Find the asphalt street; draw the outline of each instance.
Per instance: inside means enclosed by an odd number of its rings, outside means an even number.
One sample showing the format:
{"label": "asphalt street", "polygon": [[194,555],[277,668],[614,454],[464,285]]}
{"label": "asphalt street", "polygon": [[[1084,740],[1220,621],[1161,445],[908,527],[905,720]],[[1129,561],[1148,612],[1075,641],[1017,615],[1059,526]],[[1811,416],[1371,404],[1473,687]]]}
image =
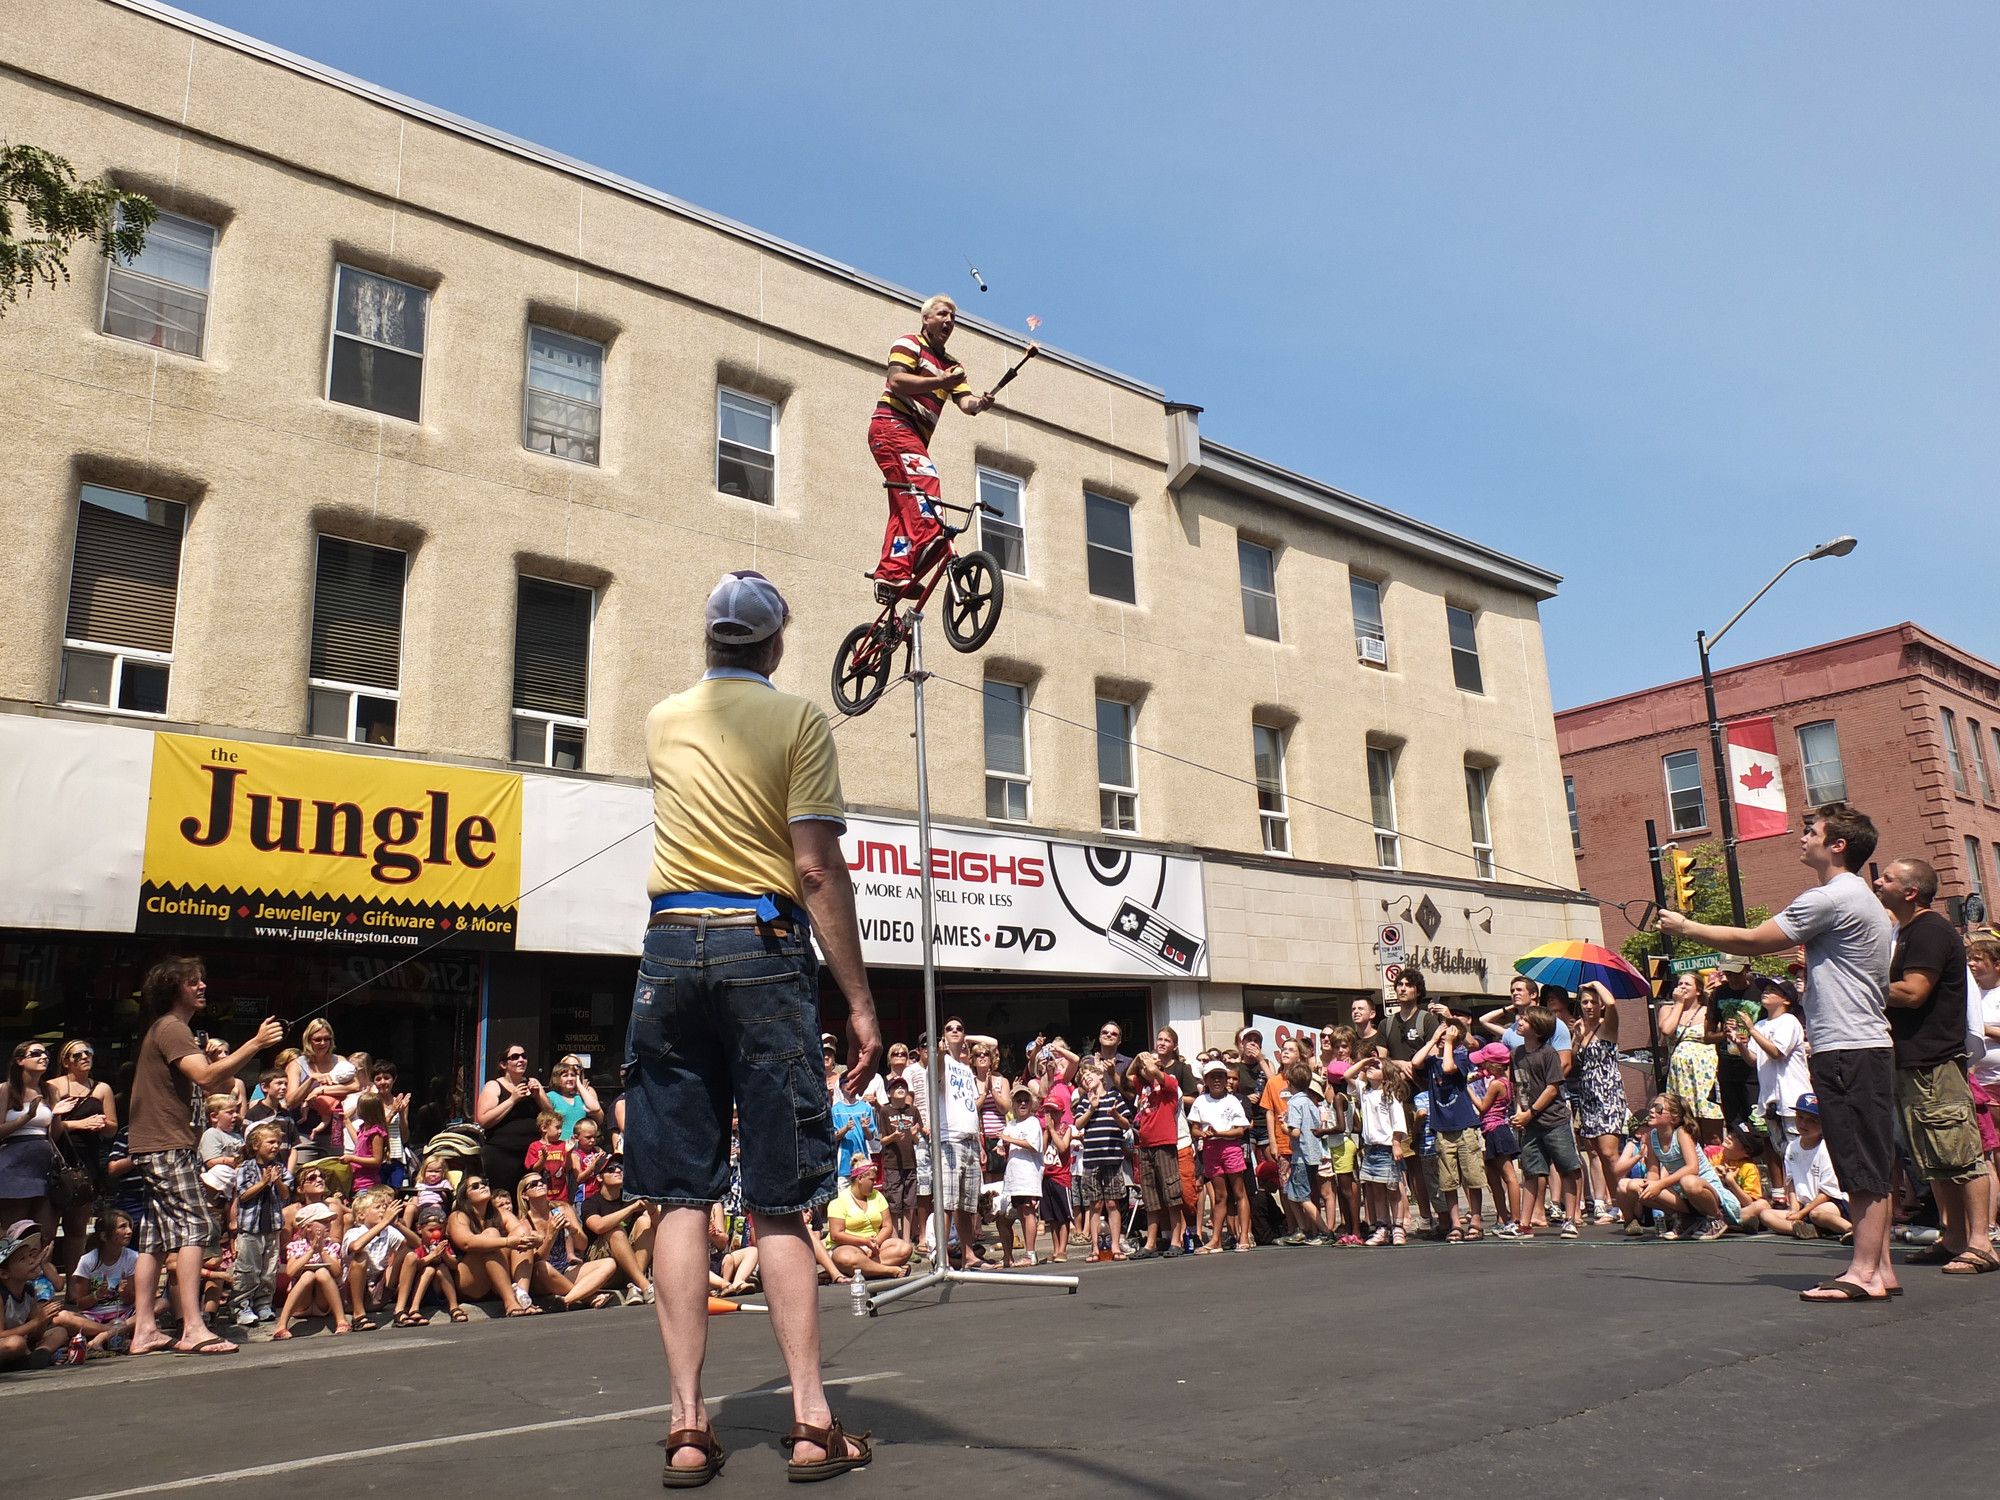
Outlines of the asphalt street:
{"label": "asphalt street", "polygon": [[[1770,1240],[1628,1244],[1597,1239],[1368,1250],[1288,1249],[1116,1266],[1079,1265],[1081,1291],[980,1286],[917,1294],[865,1320],[852,1317],[844,1287],[823,1291],[826,1368],[844,1422],[876,1432],[877,1462],[820,1493],[965,1499],[1061,1492],[1099,1497],[1484,1496],[1878,1496],[1894,1485],[1950,1497],[1990,1486],[2000,1411],[2000,1281],[1907,1269],[1905,1298],[1874,1305],[1803,1305],[1794,1294],[1845,1264],[1837,1247]],[[651,1308],[254,1343],[235,1357],[114,1359],[76,1370],[0,1377],[0,1490],[11,1500],[78,1500],[197,1491],[222,1498],[657,1494],[668,1391]],[[706,1492],[718,1496],[787,1493],[778,1441],[791,1417],[767,1320],[742,1313],[712,1319],[707,1388],[730,1467]]]}

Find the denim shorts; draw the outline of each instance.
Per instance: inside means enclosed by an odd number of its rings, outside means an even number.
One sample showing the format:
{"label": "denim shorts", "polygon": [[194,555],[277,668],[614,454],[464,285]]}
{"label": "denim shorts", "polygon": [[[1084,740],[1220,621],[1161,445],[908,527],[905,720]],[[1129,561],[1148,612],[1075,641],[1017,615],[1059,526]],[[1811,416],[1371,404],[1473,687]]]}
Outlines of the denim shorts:
{"label": "denim shorts", "polygon": [[1549,1176],[1552,1166],[1557,1175],[1580,1172],[1582,1166],[1570,1120],[1565,1112],[1552,1111],[1548,1116],[1531,1122],[1521,1134],[1519,1170],[1527,1178]]}
{"label": "denim shorts", "polygon": [[817,963],[802,932],[768,937],[751,927],[708,928],[665,925],[647,930],[624,1058],[626,1192],[672,1206],[705,1207],[721,1200],[729,1187],[731,1105],[742,1123],[739,1164],[744,1207],[755,1214],[780,1215],[814,1209],[834,1196],[835,1150],[818,1040]]}
{"label": "denim shorts", "polygon": [[1391,1145],[1364,1144],[1359,1175],[1362,1182],[1383,1185],[1395,1185],[1402,1181],[1402,1163],[1395,1157]]}
{"label": "denim shorts", "polygon": [[1285,1197],[1294,1202],[1311,1201],[1314,1197],[1314,1186],[1315,1168],[1305,1160],[1303,1153],[1294,1152],[1284,1191]]}

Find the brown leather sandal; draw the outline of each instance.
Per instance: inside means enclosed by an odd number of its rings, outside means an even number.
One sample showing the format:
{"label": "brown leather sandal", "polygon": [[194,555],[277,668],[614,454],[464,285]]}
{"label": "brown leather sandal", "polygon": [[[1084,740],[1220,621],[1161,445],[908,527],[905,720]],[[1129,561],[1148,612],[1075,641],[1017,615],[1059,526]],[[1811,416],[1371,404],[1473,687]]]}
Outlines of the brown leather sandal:
{"label": "brown leather sandal", "polygon": [[[663,1472],[662,1487],[675,1488],[692,1488],[704,1485],[721,1473],[728,1455],[717,1441],[712,1429],[680,1429],[670,1432],[666,1447],[666,1465]],[[706,1457],[704,1465],[698,1468],[675,1468],[671,1461],[675,1452],[684,1447],[691,1447],[702,1451]]]}
{"label": "brown leather sandal", "polygon": [[872,1434],[865,1432],[857,1437],[846,1434],[835,1416],[824,1429],[797,1422],[781,1442],[789,1451],[796,1442],[805,1441],[821,1447],[827,1455],[823,1460],[805,1463],[792,1460],[787,1463],[787,1479],[793,1482],[813,1482],[827,1479],[869,1464],[873,1457],[868,1439]]}

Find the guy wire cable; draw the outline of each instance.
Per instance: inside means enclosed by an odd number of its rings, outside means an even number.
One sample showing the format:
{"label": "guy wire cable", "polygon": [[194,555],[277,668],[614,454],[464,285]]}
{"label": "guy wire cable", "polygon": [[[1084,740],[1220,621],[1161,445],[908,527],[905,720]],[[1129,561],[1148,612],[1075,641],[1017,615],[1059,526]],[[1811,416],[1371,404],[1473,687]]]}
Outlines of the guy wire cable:
{"label": "guy wire cable", "polygon": [[[349,996],[376,984],[405,965],[413,962],[447,943],[460,934],[453,930],[398,960],[370,978],[348,988],[286,1023],[288,1027],[301,1025]],[[529,897],[641,833],[654,827],[650,819],[518,895],[515,903],[517,907]],[[835,732],[860,715],[837,715],[830,724],[830,732]],[[889,685],[888,692],[907,681],[906,676]]]}
{"label": "guy wire cable", "polygon": [[[1254,788],[1259,785],[1254,778],[1246,778],[1161,749],[1131,741],[1132,748]],[[1583,898],[1594,903],[1596,899],[1587,892],[1560,886],[1528,872],[1495,862],[1493,868],[1515,874],[1541,888]],[[1321,811],[1373,828],[1373,821],[1343,810],[1316,803],[1286,791],[1287,802]],[[1030,705],[1026,711],[1096,736],[1097,728]],[[1471,853],[1397,830],[1398,837],[1416,844],[1471,859]],[[983,689],[933,672],[931,678],[983,696]]]}

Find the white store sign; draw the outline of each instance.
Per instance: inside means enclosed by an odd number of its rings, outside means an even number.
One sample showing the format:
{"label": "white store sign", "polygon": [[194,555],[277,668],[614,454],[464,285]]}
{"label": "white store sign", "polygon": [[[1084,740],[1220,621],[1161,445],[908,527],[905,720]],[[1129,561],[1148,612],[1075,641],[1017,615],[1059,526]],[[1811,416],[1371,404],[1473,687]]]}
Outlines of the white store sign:
{"label": "white store sign", "polygon": [[[940,968],[1023,972],[1203,978],[1208,974],[1200,861],[1152,853],[933,826],[931,866],[934,897],[934,960]],[[872,965],[920,966],[921,865],[915,825],[855,816],[841,842],[855,885],[864,957]]]}

